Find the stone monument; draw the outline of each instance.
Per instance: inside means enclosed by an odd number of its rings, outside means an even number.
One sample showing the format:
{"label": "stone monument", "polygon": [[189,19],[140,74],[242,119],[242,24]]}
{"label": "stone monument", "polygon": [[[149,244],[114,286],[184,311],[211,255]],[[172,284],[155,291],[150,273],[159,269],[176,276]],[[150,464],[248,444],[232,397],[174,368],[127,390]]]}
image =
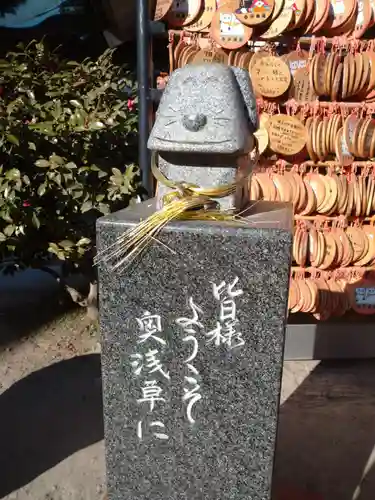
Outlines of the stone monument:
{"label": "stone monument", "polygon": [[164,228],[156,240],[130,268],[114,271],[109,261],[102,259],[99,266],[100,305],[108,500],[270,500],[280,392],[292,240],[292,209],[288,205],[259,203],[246,211],[245,194],[252,163],[246,160],[257,124],[254,99],[248,75],[235,69],[217,65],[185,67],[172,75],[162,99],[149,144],[159,155],[158,167],[168,185],[158,187],[157,198],[100,219],[98,223],[98,251],[103,251],[115,242],[120,235],[151,215],[166,202],[169,189],[186,189],[186,184],[209,188],[237,182],[236,192],[218,200],[222,209],[234,208],[243,212],[241,221],[173,221]]}
{"label": "stone monument", "polygon": [[[159,152],[159,169],[169,180],[179,182],[185,181],[203,188],[223,185],[237,181],[238,188],[234,194],[219,201],[223,209],[236,207],[240,208],[249,201],[248,182],[240,182],[248,179],[251,164],[248,160],[248,154],[254,147],[254,133],[258,125],[256,104],[248,72],[234,67],[226,67],[219,64],[190,66],[174,72],[163,94],[148,145],[151,150]],[[157,206],[160,207],[162,198],[169,189],[160,182],[156,194]]]}

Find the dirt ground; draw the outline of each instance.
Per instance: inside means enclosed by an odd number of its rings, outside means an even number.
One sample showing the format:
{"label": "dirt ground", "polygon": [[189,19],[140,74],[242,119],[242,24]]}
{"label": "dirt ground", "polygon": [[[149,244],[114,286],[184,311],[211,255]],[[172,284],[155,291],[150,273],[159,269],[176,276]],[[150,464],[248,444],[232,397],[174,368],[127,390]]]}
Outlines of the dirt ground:
{"label": "dirt ground", "polygon": [[[100,347],[97,329],[88,325],[81,311],[66,312],[57,305],[51,306],[44,304],[0,313],[0,498],[11,500],[103,500],[105,476],[100,367]],[[282,398],[275,475],[275,484],[292,484],[323,495],[324,500],[350,500],[375,443],[375,362],[363,362],[320,363],[314,362],[287,362],[284,367]],[[371,469],[358,500],[374,500],[375,475]]]}

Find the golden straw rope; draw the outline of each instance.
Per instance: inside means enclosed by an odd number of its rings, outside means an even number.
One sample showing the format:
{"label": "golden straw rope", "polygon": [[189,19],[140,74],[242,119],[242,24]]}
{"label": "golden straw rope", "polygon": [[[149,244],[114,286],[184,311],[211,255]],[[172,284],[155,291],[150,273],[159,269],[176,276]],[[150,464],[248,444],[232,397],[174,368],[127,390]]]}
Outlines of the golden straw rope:
{"label": "golden straw rope", "polygon": [[[153,154],[151,167],[153,174],[158,182],[174,190],[163,197],[164,206],[159,210],[133,228],[129,229],[119,237],[113,243],[98,254],[95,259],[95,264],[102,262],[110,262],[113,270],[129,266],[156,238],[165,225],[174,220],[189,220],[232,221],[242,222],[241,214],[236,214],[232,211],[221,211],[215,198],[222,198],[234,193],[240,183],[248,182],[248,177],[243,177],[242,181],[213,188],[204,188],[185,182],[174,182],[165,177],[158,167],[155,154]],[[256,163],[258,155],[256,146]]]}
{"label": "golden straw rope", "polygon": [[213,188],[202,188],[193,184],[184,182],[177,182],[171,181],[165,177],[163,173],[159,169],[157,165],[156,157],[156,153],[153,152],[151,164],[151,170],[153,174],[157,181],[166,186],[172,189],[177,189],[179,188],[183,190],[186,189],[193,194],[200,195],[217,198],[221,198],[229,195],[235,193],[238,183],[234,183],[220,186]]}

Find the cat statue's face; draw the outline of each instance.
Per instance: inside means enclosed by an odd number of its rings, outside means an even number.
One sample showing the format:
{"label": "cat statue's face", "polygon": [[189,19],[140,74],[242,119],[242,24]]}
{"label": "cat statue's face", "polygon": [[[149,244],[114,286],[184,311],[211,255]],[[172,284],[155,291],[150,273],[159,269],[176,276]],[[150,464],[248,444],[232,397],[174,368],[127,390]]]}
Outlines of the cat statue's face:
{"label": "cat statue's face", "polygon": [[234,154],[246,151],[250,142],[249,137],[255,130],[257,126],[256,104],[248,74],[244,71],[218,64],[207,64],[203,65],[189,65],[172,73],[162,97],[148,144],[149,149],[157,151],[165,151],[189,153],[211,153]]}

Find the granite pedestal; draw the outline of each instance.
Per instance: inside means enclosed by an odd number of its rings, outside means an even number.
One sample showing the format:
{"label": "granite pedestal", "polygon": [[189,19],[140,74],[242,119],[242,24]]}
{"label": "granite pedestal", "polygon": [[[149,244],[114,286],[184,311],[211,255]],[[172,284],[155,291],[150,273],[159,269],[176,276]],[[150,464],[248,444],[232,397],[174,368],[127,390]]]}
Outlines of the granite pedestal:
{"label": "granite pedestal", "polygon": [[[277,426],[287,306],[292,234],[292,209],[285,204],[260,204],[249,217],[247,227],[204,222],[173,222],[165,228],[159,239],[130,270],[119,273],[102,264],[99,271],[107,474],[109,500],[270,500],[272,474]],[[146,202],[101,219],[98,224],[98,248],[105,248],[127,229],[152,213],[156,202]]]}

